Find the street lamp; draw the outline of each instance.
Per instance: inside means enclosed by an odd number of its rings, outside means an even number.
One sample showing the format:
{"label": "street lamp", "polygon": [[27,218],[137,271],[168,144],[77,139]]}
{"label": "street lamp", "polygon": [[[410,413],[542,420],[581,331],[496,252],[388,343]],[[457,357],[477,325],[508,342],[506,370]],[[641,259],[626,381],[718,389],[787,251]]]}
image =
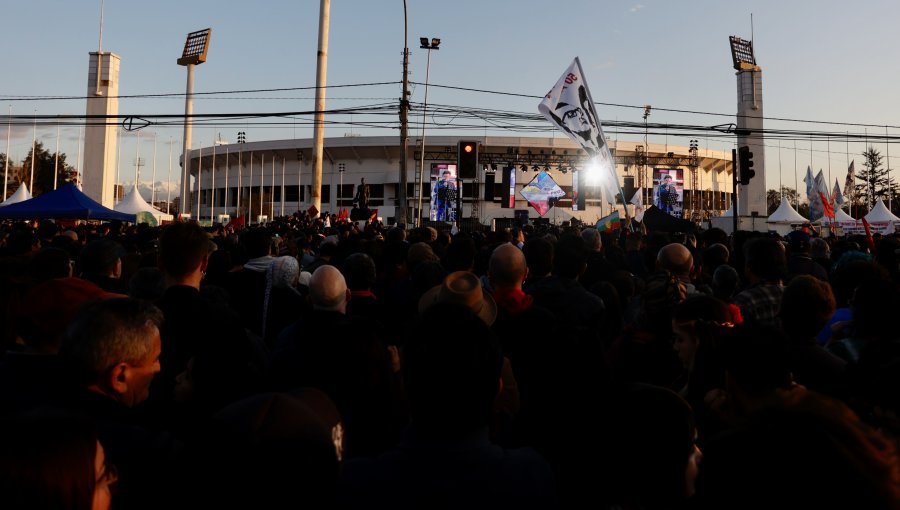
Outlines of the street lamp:
{"label": "street lamp", "polygon": [[183,144],[180,207],[180,213],[191,210],[184,206],[189,203],[190,193],[186,191],[189,186],[190,178],[189,153],[191,142],[191,130],[192,100],[194,69],[196,65],[201,64],[206,61],[206,57],[209,45],[209,39],[211,32],[211,28],[209,28],[187,34],[182,56],[177,61],[178,65],[187,66],[187,79],[185,101],[185,115]]}
{"label": "street lamp", "polygon": [[422,141],[420,167],[418,182],[418,205],[417,226],[421,226],[422,220],[423,194],[424,170],[425,151],[426,147],[425,140],[425,128],[427,108],[427,97],[430,66],[430,56],[432,50],[438,50],[441,42],[440,38],[433,38],[429,41],[427,37],[420,37],[421,48],[428,50],[423,110],[422,132],[421,141]]}

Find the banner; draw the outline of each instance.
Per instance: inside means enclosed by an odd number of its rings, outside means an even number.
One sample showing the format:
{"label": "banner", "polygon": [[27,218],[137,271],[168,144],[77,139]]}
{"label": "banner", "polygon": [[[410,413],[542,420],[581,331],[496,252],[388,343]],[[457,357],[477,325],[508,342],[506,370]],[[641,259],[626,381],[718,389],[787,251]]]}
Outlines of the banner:
{"label": "banner", "polygon": [[616,175],[614,160],[607,143],[578,58],[576,57],[538,106],[539,112],[553,124],[563,131],[583,148],[599,167],[594,170],[597,176],[586,176],[585,183],[596,182],[608,202],[615,205],[615,195],[621,196],[624,205],[625,199]]}

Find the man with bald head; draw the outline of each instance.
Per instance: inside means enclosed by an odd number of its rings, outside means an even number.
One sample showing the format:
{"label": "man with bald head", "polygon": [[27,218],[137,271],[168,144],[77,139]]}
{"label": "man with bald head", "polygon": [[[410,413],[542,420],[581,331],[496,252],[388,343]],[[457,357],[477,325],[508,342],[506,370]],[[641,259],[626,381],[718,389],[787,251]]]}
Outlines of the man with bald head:
{"label": "man with bald head", "polygon": [[339,270],[333,266],[325,265],[320,267],[313,273],[309,283],[310,294],[309,294],[314,310],[337,312],[345,315],[347,303],[350,298],[350,292],[343,276]]}
{"label": "man with bald head", "polygon": [[345,455],[350,456],[375,454],[394,444],[400,425],[394,411],[398,408],[399,394],[387,349],[377,334],[377,329],[367,323],[345,315],[350,295],[344,276],[335,266],[324,265],[316,269],[309,281],[309,298],[313,309],[280,333],[273,352],[270,375],[275,391],[287,391],[301,387],[315,387],[326,393],[338,407],[345,424]]}
{"label": "man with bald head", "polygon": [[659,252],[657,258],[656,266],[658,270],[664,270],[668,271],[678,278],[685,286],[687,290],[688,296],[700,293],[692,283],[692,278],[694,271],[694,259],[689,249],[682,244],[676,243],[670,243],[662,248]]}

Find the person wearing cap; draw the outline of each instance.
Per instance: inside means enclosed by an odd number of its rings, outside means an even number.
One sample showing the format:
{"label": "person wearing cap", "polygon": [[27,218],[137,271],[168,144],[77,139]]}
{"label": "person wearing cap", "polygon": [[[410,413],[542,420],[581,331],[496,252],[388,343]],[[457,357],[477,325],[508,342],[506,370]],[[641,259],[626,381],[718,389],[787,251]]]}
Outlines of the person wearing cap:
{"label": "person wearing cap", "polygon": [[[489,293],[482,287],[480,279],[473,273],[466,271],[457,271],[447,275],[441,285],[435,286],[423,294],[419,301],[418,307],[420,315],[432,308],[438,308],[445,305],[457,305],[467,308],[481,318],[488,327],[493,326],[498,314],[497,304]],[[518,414],[520,406],[518,386],[509,359],[503,356],[501,374],[503,382],[503,386],[495,402],[494,409],[496,414],[502,419],[510,419]]]}

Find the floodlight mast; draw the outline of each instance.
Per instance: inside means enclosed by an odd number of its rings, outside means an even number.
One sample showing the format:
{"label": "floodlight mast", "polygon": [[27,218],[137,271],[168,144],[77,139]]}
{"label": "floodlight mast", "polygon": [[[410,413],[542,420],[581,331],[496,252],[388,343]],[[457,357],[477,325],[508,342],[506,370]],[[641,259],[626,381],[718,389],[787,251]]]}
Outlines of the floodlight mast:
{"label": "floodlight mast", "polygon": [[190,204],[190,197],[189,187],[190,183],[190,166],[189,153],[191,145],[192,123],[192,102],[194,71],[194,67],[206,61],[206,56],[208,51],[211,27],[203,30],[192,32],[187,35],[182,57],[177,60],[178,65],[187,66],[187,77],[185,101],[185,112],[182,159],[182,172],[181,176],[179,210],[180,215],[184,215],[186,210],[189,217]]}

